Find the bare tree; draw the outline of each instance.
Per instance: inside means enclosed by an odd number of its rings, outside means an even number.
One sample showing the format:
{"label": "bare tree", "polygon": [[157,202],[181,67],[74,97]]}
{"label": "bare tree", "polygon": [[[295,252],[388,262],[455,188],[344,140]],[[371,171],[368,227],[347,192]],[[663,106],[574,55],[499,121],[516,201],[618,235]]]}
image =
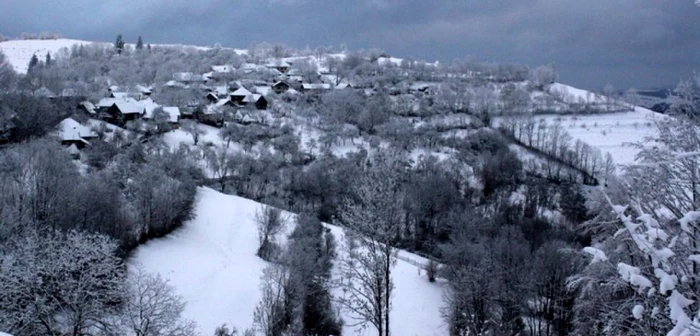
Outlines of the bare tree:
{"label": "bare tree", "polygon": [[112,330],[111,318],[117,314],[115,303],[119,300],[122,282],[121,261],[114,255],[117,245],[106,236],[86,234],[72,231],[66,234],[55,232],[47,234],[30,233],[20,242],[12,253],[0,255],[0,329],[19,334],[36,335],[85,335],[91,332]]}
{"label": "bare tree", "polygon": [[555,82],[557,78],[557,73],[556,68],[552,65],[545,65],[539,66],[534,70],[532,77],[533,84],[539,89],[543,89],[545,85],[547,85]]}
{"label": "bare tree", "polygon": [[274,259],[280,250],[276,244],[276,236],[283,231],[286,225],[287,219],[282,215],[281,210],[270,206],[262,205],[261,206],[256,213],[254,220],[257,226],[259,247],[257,255],[263,259],[268,261]]}
{"label": "bare tree", "polygon": [[137,336],[157,336],[161,335],[184,336],[196,335],[195,329],[196,325],[193,321],[183,320],[181,316],[185,306],[180,297],[175,293],[175,289],[164,279],[159,275],[149,274],[138,264],[126,284],[126,293],[121,320],[125,328]]}
{"label": "bare tree", "polygon": [[396,250],[391,246],[400,238],[399,231],[400,223],[403,217],[402,204],[403,194],[400,189],[400,174],[406,168],[401,166],[401,161],[392,153],[377,153],[371,166],[365,173],[354,190],[357,196],[355,200],[348,199],[341,213],[341,221],[347,228],[345,247],[346,255],[339,263],[342,277],[338,284],[343,289],[343,295],[337,299],[340,306],[349,311],[356,325],[366,326],[370,324],[376,328],[379,336],[390,336],[391,297],[394,286],[391,275],[392,268],[396,262]]}
{"label": "bare tree", "polygon": [[184,120],[181,122],[181,126],[183,130],[184,131],[191,135],[193,139],[193,143],[196,147],[200,139],[201,135],[203,135],[204,131],[198,127],[198,123],[196,121],[190,120]]}
{"label": "bare tree", "polygon": [[207,160],[208,167],[211,169],[214,174],[214,178],[218,179],[220,186],[220,192],[225,192],[226,180],[234,169],[234,162],[235,158],[233,154],[228,151],[226,147],[219,147],[215,149],[205,148],[204,154]]}
{"label": "bare tree", "polygon": [[280,336],[287,328],[288,316],[285,307],[285,298],[287,295],[287,290],[289,283],[289,273],[282,265],[271,265],[263,270],[263,274],[261,278],[261,284],[262,298],[254,312],[254,323],[256,330],[260,332],[265,336]]}

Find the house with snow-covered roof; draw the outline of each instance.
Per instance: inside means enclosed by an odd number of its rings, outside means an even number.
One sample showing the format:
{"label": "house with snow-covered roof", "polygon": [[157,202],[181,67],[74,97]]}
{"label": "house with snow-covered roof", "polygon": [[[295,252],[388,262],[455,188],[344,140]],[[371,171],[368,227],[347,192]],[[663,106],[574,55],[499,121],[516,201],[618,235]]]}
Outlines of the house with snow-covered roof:
{"label": "house with snow-covered roof", "polygon": [[230,98],[233,102],[238,103],[242,103],[243,99],[244,99],[248,96],[253,94],[252,93],[244,87],[241,86],[241,87],[236,90],[230,94]]}
{"label": "house with snow-covered roof", "polygon": [[320,92],[324,91],[329,90],[332,88],[330,84],[326,83],[302,83],[301,87],[301,91],[304,92]]}
{"label": "house with snow-covered roof", "polygon": [[256,107],[258,109],[266,109],[268,105],[268,103],[264,96],[260,94],[252,94],[247,96],[241,101],[241,105],[246,106],[252,105]]}
{"label": "house with snow-covered roof", "polygon": [[150,97],[153,91],[151,87],[150,86],[136,85],[134,89],[135,89],[136,93],[141,97],[139,98]]}
{"label": "house with snow-covered roof", "polygon": [[211,68],[212,72],[219,73],[230,73],[236,70],[235,69],[232,65],[212,65]]}
{"label": "house with snow-covered roof", "polygon": [[82,149],[90,145],[89,141],[98,137],[97,133],[96,133],[89,128],[83,125],[71,118],[66,118],[58,124],[58,135],[62,145],[75,147],[78,150]]}
{"label": "house with snow-covered roof", "polygon": [[272,89],[275,93],[280,94],[284,93],[285,92],[290,89],[291,86],[285,81],[278,81],[272,85]]}
{"label": "house with snow-covered roof", "polygon": [[127,121],[138,119],[145,113],[145,107],[133,98],[125,97],[123,98],[102,98],[98,104],[98,113],[100,117],[119,124],[123,124]]}
{"label": "house with snow-covered roof", "polygon": [[111,98],[120,98],[118,99],[129,97],[129,93],[127,92],[121,92],[113,91],[109,93],[108,97]]}
{"label": "house with snow-covered roof", "polygon": [[288,62],[283,60],[272,60],[265,65],[267,68],[274,69],[282,73],[287,73],[290,69],[292,65]]}

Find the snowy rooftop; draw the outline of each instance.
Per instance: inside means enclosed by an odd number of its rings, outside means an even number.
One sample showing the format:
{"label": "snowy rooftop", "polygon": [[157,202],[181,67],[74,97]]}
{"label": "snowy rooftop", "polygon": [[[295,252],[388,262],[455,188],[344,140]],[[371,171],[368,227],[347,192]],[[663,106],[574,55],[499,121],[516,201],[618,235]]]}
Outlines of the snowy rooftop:
{"label": "snowy rooftop", "polygon": [[178,122],[179,118],[181,115],[179,107],[169,106],[167,107],[163,107],[163,111],[169,115],[169,122],[174,122],[172,123]]}
{"label": "snowy rooftop", "polygon": [[234,71],[235,69],[233,66],[229,65],[215,65],[210,67],[213,72],[224,73],[228,73]]}
{"label": "snowy rooftop", "polygon": [[240,87],[240,88],[231,93],[231,96],[248,96],[252,94],[251,92],[244,87]]}
{"label": "snowy rooftop", "polygon": [[305,90],[326,90],[331,89],[331,85],[327,83],[303,83],[301,87]]}
{"label": "snowy rooftop", "polygon": [[75,120],[71,118],[67,118],[62,121],[58,124],[59,135],[62,140],[76,140],[80,138],[92,138],[97,137],[97,134],[88,127],[81,124]]}

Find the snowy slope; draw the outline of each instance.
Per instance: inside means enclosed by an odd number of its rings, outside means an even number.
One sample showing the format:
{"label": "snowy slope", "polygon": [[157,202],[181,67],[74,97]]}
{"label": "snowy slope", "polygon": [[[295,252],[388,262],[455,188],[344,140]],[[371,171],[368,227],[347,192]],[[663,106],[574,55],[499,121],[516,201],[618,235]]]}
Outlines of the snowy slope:
{"label": "snowy slope", "polygon": [[7,57],[16,72],[21,73],[26,73],[29,61],[31,60],[32,55],[36,54],[40,60],[44,60],[47,53],[51,53],[54,58],[61,48],[66,48],[70,49],[73,45],[80,44],[90,44],[94,42],[69,39],[57,39],[55,40],[13,40],[0,42],[0,49]]}
{"label": "snowy slope", "polygon": [[[253,321],[253,311],[260,298],[259,279],[266,262],[255,256],[257,237],[253,216],[259,204],[250,200],[222,194],[208,188],[199,188],[196,210],[196,218],[186,223],[183,228],[162,239],[152,241],[138,248],[131,262],[143,264],[146,270],[159,273],[170,280],[186,302],[185,317],[196,320],[203,335],[211,335],[216,327],[224,323],[242,329],[250,327]],[[430,284],[415,265],[425,261],[421,257],[402,252],[393,273],[396,285],[392,315],[393,334],[405,336],[419,336],[448,335],[440,316],[443,288],[438,284]],[[372,335],[372,329],[362,331],[347,326],[342,334],[351,335]],[[342,228],[331,227],[338,241],[342,241]]]}
{"label": "snowy slope", "polygon": [[606,100],[604,96],[585,90],[573,87],[565,84],[559,83],[554,83],[549,86],[549,92],[552,94],[557,94],[562,98],[564,102],[569,103],[587,102],[588,103],[604,103]]}
{"label": "snowy slope", "polygon": [[[112,44],[107,42],[95,42],[71,39],[57,39],[53,40],[12,40],[0,42],[0,50],[7,56],[10,63],[17,72],[23,74],[27,72],[28,64],[32,56],[36,54],[39,59],[43,61],[47,53],[51,53],[54,58],[63,47],[69,49],[74,45],[98,43],[101,44]],[[153,46],[168,47],[182,47],[195,48],[201,50],[208,50],[212,47],[188,46],[177,44],[152,44]],[[239,55],[247,54],[247,50],[242,49],[232,49]],[[134,47],[134,44],[126,44],[132,47]]]}
{"label": "snowy slope", "polygon": [[618,113],[591,115],[567,116],[542,116],[550,126],[559,123],[573,137],[601,150],[603,154],[610,153],[617,165],[633,163],[638,150],[632,147],[630,143],[642,142],[647,137],[654,136],[656,132],[656,122],[665,116],[641,107],[637,107],[634,111]]}

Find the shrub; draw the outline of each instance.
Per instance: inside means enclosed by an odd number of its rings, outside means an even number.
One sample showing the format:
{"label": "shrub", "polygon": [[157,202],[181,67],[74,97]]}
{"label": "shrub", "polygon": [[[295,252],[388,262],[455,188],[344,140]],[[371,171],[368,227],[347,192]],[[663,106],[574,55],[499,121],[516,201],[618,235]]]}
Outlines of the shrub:
{"label": "shrub", "polygon": [[435,282],[439,267],[438,263],[431,259],[423,266],[423,267],[426,272],[429,282]]}

